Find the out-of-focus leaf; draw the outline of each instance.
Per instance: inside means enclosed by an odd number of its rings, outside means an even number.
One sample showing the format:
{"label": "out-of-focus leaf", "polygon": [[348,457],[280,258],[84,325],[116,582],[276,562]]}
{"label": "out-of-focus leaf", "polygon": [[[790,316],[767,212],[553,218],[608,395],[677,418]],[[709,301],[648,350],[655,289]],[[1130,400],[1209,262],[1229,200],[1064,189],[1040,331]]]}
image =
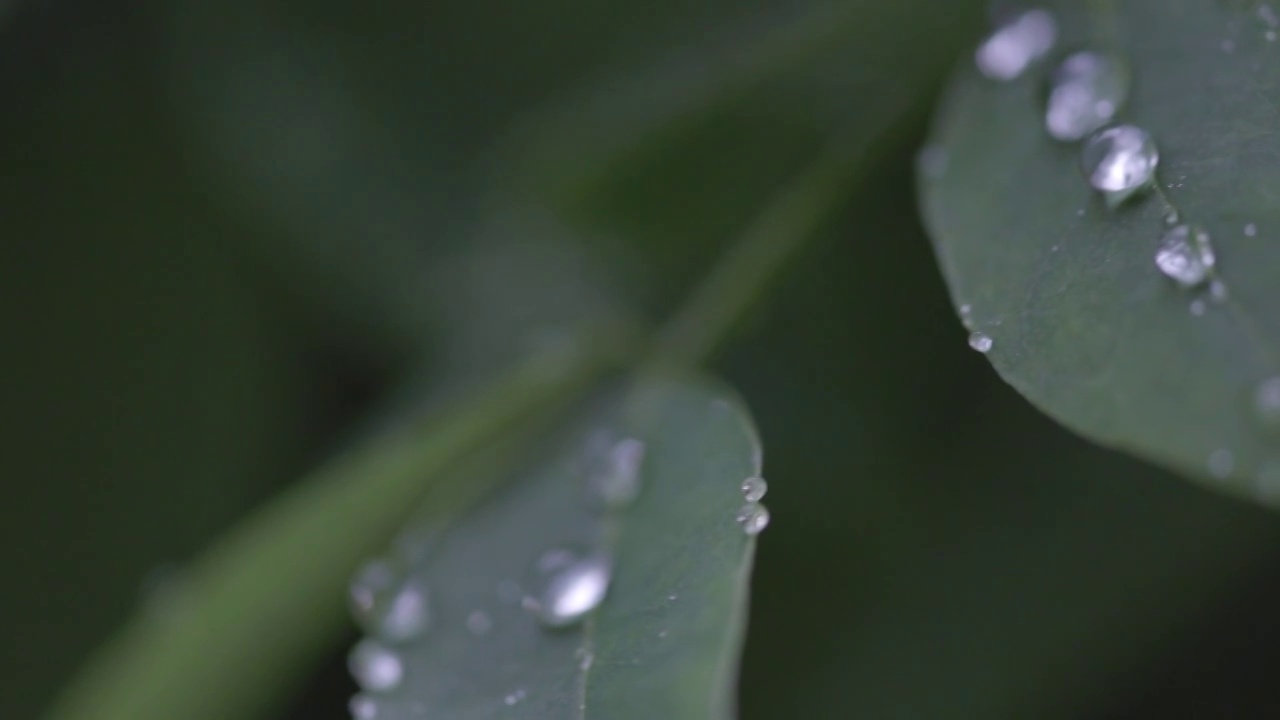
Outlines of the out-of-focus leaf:
{"label": "out-of-focus leaf", "polygon": [[[734,519],[743,502],[741,482],[760,471],[760,447],[745,408],[720,386],[697,380],[648,380],[633,388],[622,405],[612,400],[594,412],[569,437],[564,450],[517,470],[516,481],[471,513],[446,524],[423,528],[432,539],[425,554],[407,572],[429,588],[433,618],[425,636],[395,649],[404,665],[405,681],[393,691],[367,696],[377,703],[379,719],[442,715],[460,720],[518,716],[529,718],[729,718],[734,716],[737,664],[746,618],[747,583],[755,544]],[[519,585],[529,579],[532,566],[548,551],[566,548],[609,554],[615,567],[608,595],[596,612],[577,628],[546,630],[521,606]],[[626,509],[603,512],[590,497],[589,447],[598,433],[644,442],[640,496]]]}
{"label": "out-of-focus leaf", "polygon": [[[1279,145],[1273,132],[1280,68],[1274,61],[1274,18],[1254,11],[1256,3],[1200,2],[1193,0],[1134,0],[1123,2],[1046,2],[1058,14],[1062,52],[1087,47],[1118,53],[1131,67],[1132,93],[1117,118],[1149,130],[1161,152],[1156,187],[1112,210],[1081,176],[1079,145],[1054,141],[1045,130],[1044,86],[1051,66],[1036,66],[1012,83],[992,82],[965,61],[936,120],[932,141],[934,171],[921,178],[922,206],[956,305],[965,310],[971,327],[995,339],[989,358],[1001,375],[1037,406],[1079,433],[1241,495],[1273,501],[1280,497],[1280,436],[1257,415],[1255,394],[1263,381],[1280,373],[1280,274],[1280,209],[1273,191],[1280,179]],[[1185,290],[1160,273],[1154,261],[1172,207],[1184,221],[1207,229],[1217,250],[1217,276],[1228,297],[1219,303],[1207,287]]]}

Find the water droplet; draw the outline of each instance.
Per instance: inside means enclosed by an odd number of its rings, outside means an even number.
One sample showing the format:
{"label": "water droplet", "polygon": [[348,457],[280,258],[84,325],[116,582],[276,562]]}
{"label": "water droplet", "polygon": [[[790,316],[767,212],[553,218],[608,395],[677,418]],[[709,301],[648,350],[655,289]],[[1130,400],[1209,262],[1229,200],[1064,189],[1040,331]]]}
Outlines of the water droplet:
{"label": "water droplet", "polygon": [[348,666],[351,674],[363,690],[374,692],[386,691],[396,687],[403,678],[404,670],[402,661],[395,651],[374,640],[365,639],[355,644],[348,657]]}
{"label": "water droplet", "polygon": [[540,561],[537,567],[539,573],[538,582],[539,590],[523,599],[524,607],[532,613],[543,626],[554,628],[569,627],[579,622],[600,605],[607,593],[612,574],[611,562],[603,555],[596,554],[545,570]]}
{"label": "water droplet", "polygon": [[969,346],[974,350],[984,354],[990,351],[994,344],[993,339],[989,336],[982,332],[978,331],[970,334],[968,341]]}
{"label": "water droplet", "polygon": [[641,489],[641,467],[645,450],[644,443],[631,437],[612,444],[603,452],[596,450],[592,461],[587,462],[587,491],[593,502],[602,507],[612,509],[623,508],[635,500]]}
{"label": "water droplet", "polygon": [[1280,429],[1280,375],[1263,381],[1255,388],[1254,399],[1255,410],[1260,423],[1271,429]]}
{"label": "water droplet", "polygon": [[1205,301],[1202,299],[1197,298],[1190,303],[1189,312],[1194,316],[1199,317],[1204,315],[1207,309]]}
{"label": "water droplet", "polygon": [[1159,158],[1155,143],[1146,131],[1131,125],[1119,125],[1096,132],[1085,143],[1081,152],[1081,167],[1090,184],[1096,189],[1107,194],[1110,201],[1118,202],[1151,183]]}
{"label": "water droplet", "polygon": [[1167,226],[1172,226],[1177,225],[1180,221],[1180,216],[1176,209],[1170,208],[1164,216],[1164,221]]}
{"label": "water droplet", "polygon": [[428,597],[425,587],[415,579],[402,579],[387,561],[377,560],[365,564],[356,574],[349,588],[349,605],[353,618],[368,633],[396,643],[413,639],[426,630],[429,620]]}
{"label": "water droplet", "polygon": [[377,700],[373,697],[365,693],[356,693],[349,701],[349,711],[353,720],[377,720],[379,713],[379,706]]}
{"label": "water droplet", "polygon": [[756,503],[748,503],[741,508],[736,517],[737,522],[741,525],[746,534],[752,536],[757,535],[767,528],[771,519],[769,511],[764,505]]}
{"label": "water droplet", "polygon": [[1269,42],[1275,42],[1278,36],[1276,31],[1272,30],[1267,30],[1264,34],[1265,39]]}
{"label": "water droplet", "polygon": [[668,595],[667,598],[670,601],[674,601],[678,599],[678,595],[673,593]]}
{"label": "water droplet", "polygon": [[761,477],[751,477],[744,480],[741,485],[741,490],[745,499],[749,502],[757,502],[763,498],[767,492],[768,488],[767,482]]}
{"label": "water droplet", "polygon": [[665,629],[660,631],[659,631],[657,635],[659,639],[664,639],[669,635],[669,631]]}
{"label": "water droplet", "polygon": [[1250,223],[1245,225],[1243,231],[1245,236],[1250,237],[1255,237],[1258,231],[1256,224]]}
{"label": "water droplet", "polygon": [[1228,477],[1234,469],[1235,465],[1235,460],[1234,455],[1229,449],[1222,448],[1216,450],[1211,453],[1208,459],[1208,467],[1209,471],[1215,478],[1224,479]]}
{"label": "water droplet", "polygon": [[466,626],[469,632],[477,636],[483,636],[488,634],[491,630],[493,625],[493,621],[487,613],[481,610],[477,610],[470,613],[466,620]]}
{"label": "water droplet", "polygon": [[1053,15],[1046,10],[1034,9],[1016,16],[993,32],[975,52],[975,61],[981,73],[992,80],[1009,81],[1018,77],[1032,64],[1051,50],[1057,40],[1057,26]]}
{"label": "water droplet", "polygon": [[1045,116],[1045,124],[1050,135],[1057,140],[1075,142],[1112,121],[1127,98],[1129,84],[1127,69],[1119,58],[1083,50],[1067,57],[1054,73]]}
{"label": "water droplet", "polygon": [[1228,290],[1226,285],[1219,279],[1215,279],[1210,283],[1209,290],[1210,298],[1219,303],[1225,302],[1228,297]]}
{"label": "water droplet", "polygon": [[945,173],[949,164],[949,155],[946,149],[939,145],[930,144],[922,148],[917,157],[917,167],[924,176],[931,179],[940,179]]}
{"label": "water droplet", "polygon": [[1186,224],[1173,227],[1161,239],[1155,258],[1156,264],[1160,271],[1184,287],[1193,287],[1202,283],[1208,278],[1215,263],[1215,259],[1209,237],[1204,231]]}
{"label": "water droplet", "polygon": [[526,689],[520,688],[507,695],[504,699],[504,703],[508,706],[514,706],[523,700],[527,695]]}
{"label": "water droplet", "polygon": [[1224,39],[1221,43],[1220,47],[1223,53],[1230,54],[1234,52],[1235,48],[1235,44],[1233,40],[1229,39]]}

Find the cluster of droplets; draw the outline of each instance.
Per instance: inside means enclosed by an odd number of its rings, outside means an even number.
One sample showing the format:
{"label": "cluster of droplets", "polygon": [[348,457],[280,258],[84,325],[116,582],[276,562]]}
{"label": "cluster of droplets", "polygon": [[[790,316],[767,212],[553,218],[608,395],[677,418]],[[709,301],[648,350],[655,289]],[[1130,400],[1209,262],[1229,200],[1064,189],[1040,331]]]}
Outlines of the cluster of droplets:
{"label": "cluster of droplets", "polygon": [[764,478],[757,476],[752,476],[743,481],[740,488],[745,502],[740,509],[736,517],[737,522],[741,525],[746,534],[754,536],[763,531],[768,525],[771,520],[769,510],[760,502],[767,492],[768,486]]}
{"label": "cluster of droplets", "polygon": [[[1161,155],[1151,133],[1136,125],[1116,122],[1129,96],[1131,75],[1126,62],[1116,55],[1081,49],[1063,58],[1051,72],[1043,119],[1046,132],[1059,142],[1080,143],[1079,166],[1086,181],[1113,209],[1142,192],[1154,189],[1159,194],[1155,176]],[[1048,10],[1031,9],[1009,17],[987,37],[975,53],[975,62],[982,75],[1000,82],[1012,82],[1050,55],[1058,39],[1057,21]],[[1216,256],[1210,236],[1203,228],[1183,222],[1171,205],[1166,215],[1167,227],[1159,237],[1153,259],[1156,269],[1183,289],[1208,285],[1210,300],[1223,301],[1227,295],[1225,284],[1216,275]],[[945,149],[935,145],[924,148],[917,160],[924,176],[935,179],[944,175],[949,160]],[[985,332],[974,330],[968,310],[961,313],[971,332],[967,342],[976,351],[987,354],[994,346],[994,339]],[[1257,8],[1258,17],[1270,27],[1280,27],[1280,17],[1265,3]],[[1193,315],[1203,315],[1207,305],[1199,297],[1190,306]],[[1245,236],[1254,237],[1258,227],[1251,223],[1245,226]]]}

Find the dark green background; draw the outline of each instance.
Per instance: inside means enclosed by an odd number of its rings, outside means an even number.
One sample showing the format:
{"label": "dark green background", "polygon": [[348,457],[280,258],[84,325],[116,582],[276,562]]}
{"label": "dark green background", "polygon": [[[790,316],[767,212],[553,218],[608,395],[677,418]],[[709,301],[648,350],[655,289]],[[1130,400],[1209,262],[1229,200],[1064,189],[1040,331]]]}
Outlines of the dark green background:
{"label": "dark green background", "polygon": [[[462,367],[500,366],[591,305],[659,320],[833,129],[851,124],[885,131],[844,211],[781,280],[715,365],[750,403],[763,436],[773,522],[760,543],[742,695],[743,717],[1012,718],[1269,717],[1278,709],[1268,682],[1280,665],[1280,524],[1270,515],[1073,438],[1018,399],[965,344],[916,216],[911,163],[928,107],[877,120],[904,88],[927,95],[982,31],[983,8],[976,2],[851,3],[860,17],[843,43],[663,133],[570,202],[538,195],[538,172],[501,138],[533,108],[553,108],[586,91],[607,96],[641,69],[667,62],[671,79],[696,70],[699,48],[750,40],[818,3],[663,0],[656,2],[308,2],[141,3],[31,0],[9,14],[0,34],[0,265],[3,275],[3,568],[0,717],[35,718],[88,653],[140,604],[157,568],[178,568],[229,524],[320,460],[405,375],[443,387],[463,381]],[[342,718],[351,688],[339,646],[303,688],[282,689],[279,717]]]}

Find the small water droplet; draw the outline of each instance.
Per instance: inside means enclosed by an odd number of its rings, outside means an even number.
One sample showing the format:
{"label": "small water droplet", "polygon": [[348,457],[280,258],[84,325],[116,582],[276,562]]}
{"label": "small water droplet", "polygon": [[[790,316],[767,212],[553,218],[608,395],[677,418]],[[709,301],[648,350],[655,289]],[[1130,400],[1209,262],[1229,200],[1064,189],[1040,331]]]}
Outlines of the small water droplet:
{"label": "small water droplet", "polygon": [[1225,302],[1228,298],[1229,293],[1226,284],[1219,279],[1215,279],[1210,283],[1209,290],[1210,297],[1213,301],[1219,303]]}
{"label": "small water droplet", "polygon": [[664,639],[668,636],[669,632],[669,631],[665,629],[660,631],[657,633],[659,639]]}
{"label": "small water droplet", "polygon": [[1085,143],[1081,152],[1081,167],[1085,176],[1094,188],[1107,194],[1109,201],[1118,202],[1151,183],[1159,158],[1156,146],[1150,135],[1143,129],[1130,125],[1119,125],[1096,132]]}
{"label": "small water droplet", "polygon": [[761,500],[767,492],[768,488],[767,482],[761,477],[751,477],[744,480],[741,485],[741,490],[745,499],[749,502],[757,502]]}
{"label": "small water droplet", "polygon": [[1202,283],[1208,278],[1215,264],[1215,259],[1209,237],[1204,231],[1185,224],[1169,229],[1161,239],[1155,258],[1155,263],[1161,272],[1184,287],[1193,287]]}
{"label": "small water droplet", "polygon": [[365,564],[356,574],[349,588],[349,605],[353,619],[367,632],[395,643],[404,642],[416,637],[426,630],[429,620],[428,595],[424,586],[415,579],[403,579],[387,561],[376,560]]}
{"label": "small water droplet", "polygon": [[997,29],[985,40],[975,53],[975,61],[981,73],[992,80],[1009,81],[1017,78],[1032,64],[1051,50],[1057,40],[1057,25],[1053,15],[1046,10],[1034,9],[1017,15]]}
{"label": "small water droplet", "polygon": [[1255,237],[1258,231],[1256,224],[1249,223],[1244,226],[1243,232],[1245,236],[1250,237]]}
{"label": "small water droplet", "polygon": [[969,346],[974,350],[984,354],[988,352],[993,348],[994,342],[992,338],[983,332],[977,331],[970,334],[968,341]]}
{"label": "small water droplet", "polygon": [[1260,422],[1269,429],[1280,429],[1280,376],[1275,376],[1267,379],[1260,383],[1255,390],[1254,397],[1255,412]]}
{"label": "small water droplet", "polygon": [[746,534],[752,536],[757,535],[767,528],[771,519],[769,511],[764,505],[756,503],[748,503],[741,508],[736,517],[737,522],[741,525]]}
{"label": "small water droplet", "polygon": [[1230,54],[1234,52],[1235,48],[1235,44],[1233,40],[1229,39],[1224,39],[1221,43],[1220,47],[1223,53]]}
{"label": "small water droplet", "polygon": [[678,599],[678,595],[673,593],[668,595],[667,598],[670,601],[674,601]]}
{"label": "small water droplet", "polygon": [[945,174],[949,164],[949,155],[946,149],[940,145],[930,144],[922,148],[917,157],[917,166],[921,174],[928,178],[936,180],[942,178]]}
{"label": "small water droplet", "polygon": [[493,626],[493,622],[490,616],[485,612],[481,610],[477,610],[470,613],[466,620],[466,626],[469,632],[476,636],[485,636],[490,632]]}
{"label": "small water droplet", "polygon": [[1234,455],[1229,449],[1221,448],[1212,452],[1208,459],[1208,467],[1209,471],[1215,478],[1224,479],[1230,476],[1235,466],[1235,460]]}
{"label": "small water droplet", "polygon": [[579,647],[575,654],[579,661],[579,669],[584,672],[590,669],[594,662],[594,653],[585,647]]}
{"label": "small water droplet", "polygon": [[1112,56],[1088,51],[1073,53],[1063,61],[1054,73],[1045,115],[1045,125],[1050,135],[1058,140],[1071,142],[1078,141],[1112,121],[1127,98],[1129,83],[1127,70],[1121,60]]}
{"label": "small water droplet", "polygon": [[365,693],[358,693],[351,697],[348,705],[350,714],[353,720],[377,720],[379,713],[379,706],[377,700],[373,697]]}
{"label": "small water droplet", "polygon": [[402,660],[395,651],[372,639],[363,639],[353,647],[348,657],[348,666],[351,674],[363,690],[374,692],[386,691],[396,687],[402,680],[404,673]]}
{"label": "small water droplet", "polygon": [[1207,307],[1205,301],[1202,299],[1197,298],[1190,303],[1189,310],[1192,315],[1198,317],[1202,316],[1205,314]]}
{"label": "small water droplet", "polygon": [[1269,42],[1275,42],[1278,36],[1276,31],[1272,30],[1267,30],[1264,34],[1265,39]]}
{"label": "small water droplet", "polygon": [[635,500],[641,489],[641,467],[645,450],[645,443],[633,438],[627,438],[612,444],[604,452],[595,451],[593,460],[587,463],[587,493],[596,505],[610,509],[619,509],[627,506]]}
{"label": "small water droplet", "polygon": [[579,622],[600,605],[607,593],[612,574],[612,563],[603,555],[595,554],[548,570],[538,565],[537,591],[525,597],[523,604],[545,627],[556,628],[569,627]]}
{"label": "small water droplet", "polygon": [[527,695],[526,689],[520,688],[507,695],[504,699],[504,703],[508,706],[513,706],[524,700]]}

